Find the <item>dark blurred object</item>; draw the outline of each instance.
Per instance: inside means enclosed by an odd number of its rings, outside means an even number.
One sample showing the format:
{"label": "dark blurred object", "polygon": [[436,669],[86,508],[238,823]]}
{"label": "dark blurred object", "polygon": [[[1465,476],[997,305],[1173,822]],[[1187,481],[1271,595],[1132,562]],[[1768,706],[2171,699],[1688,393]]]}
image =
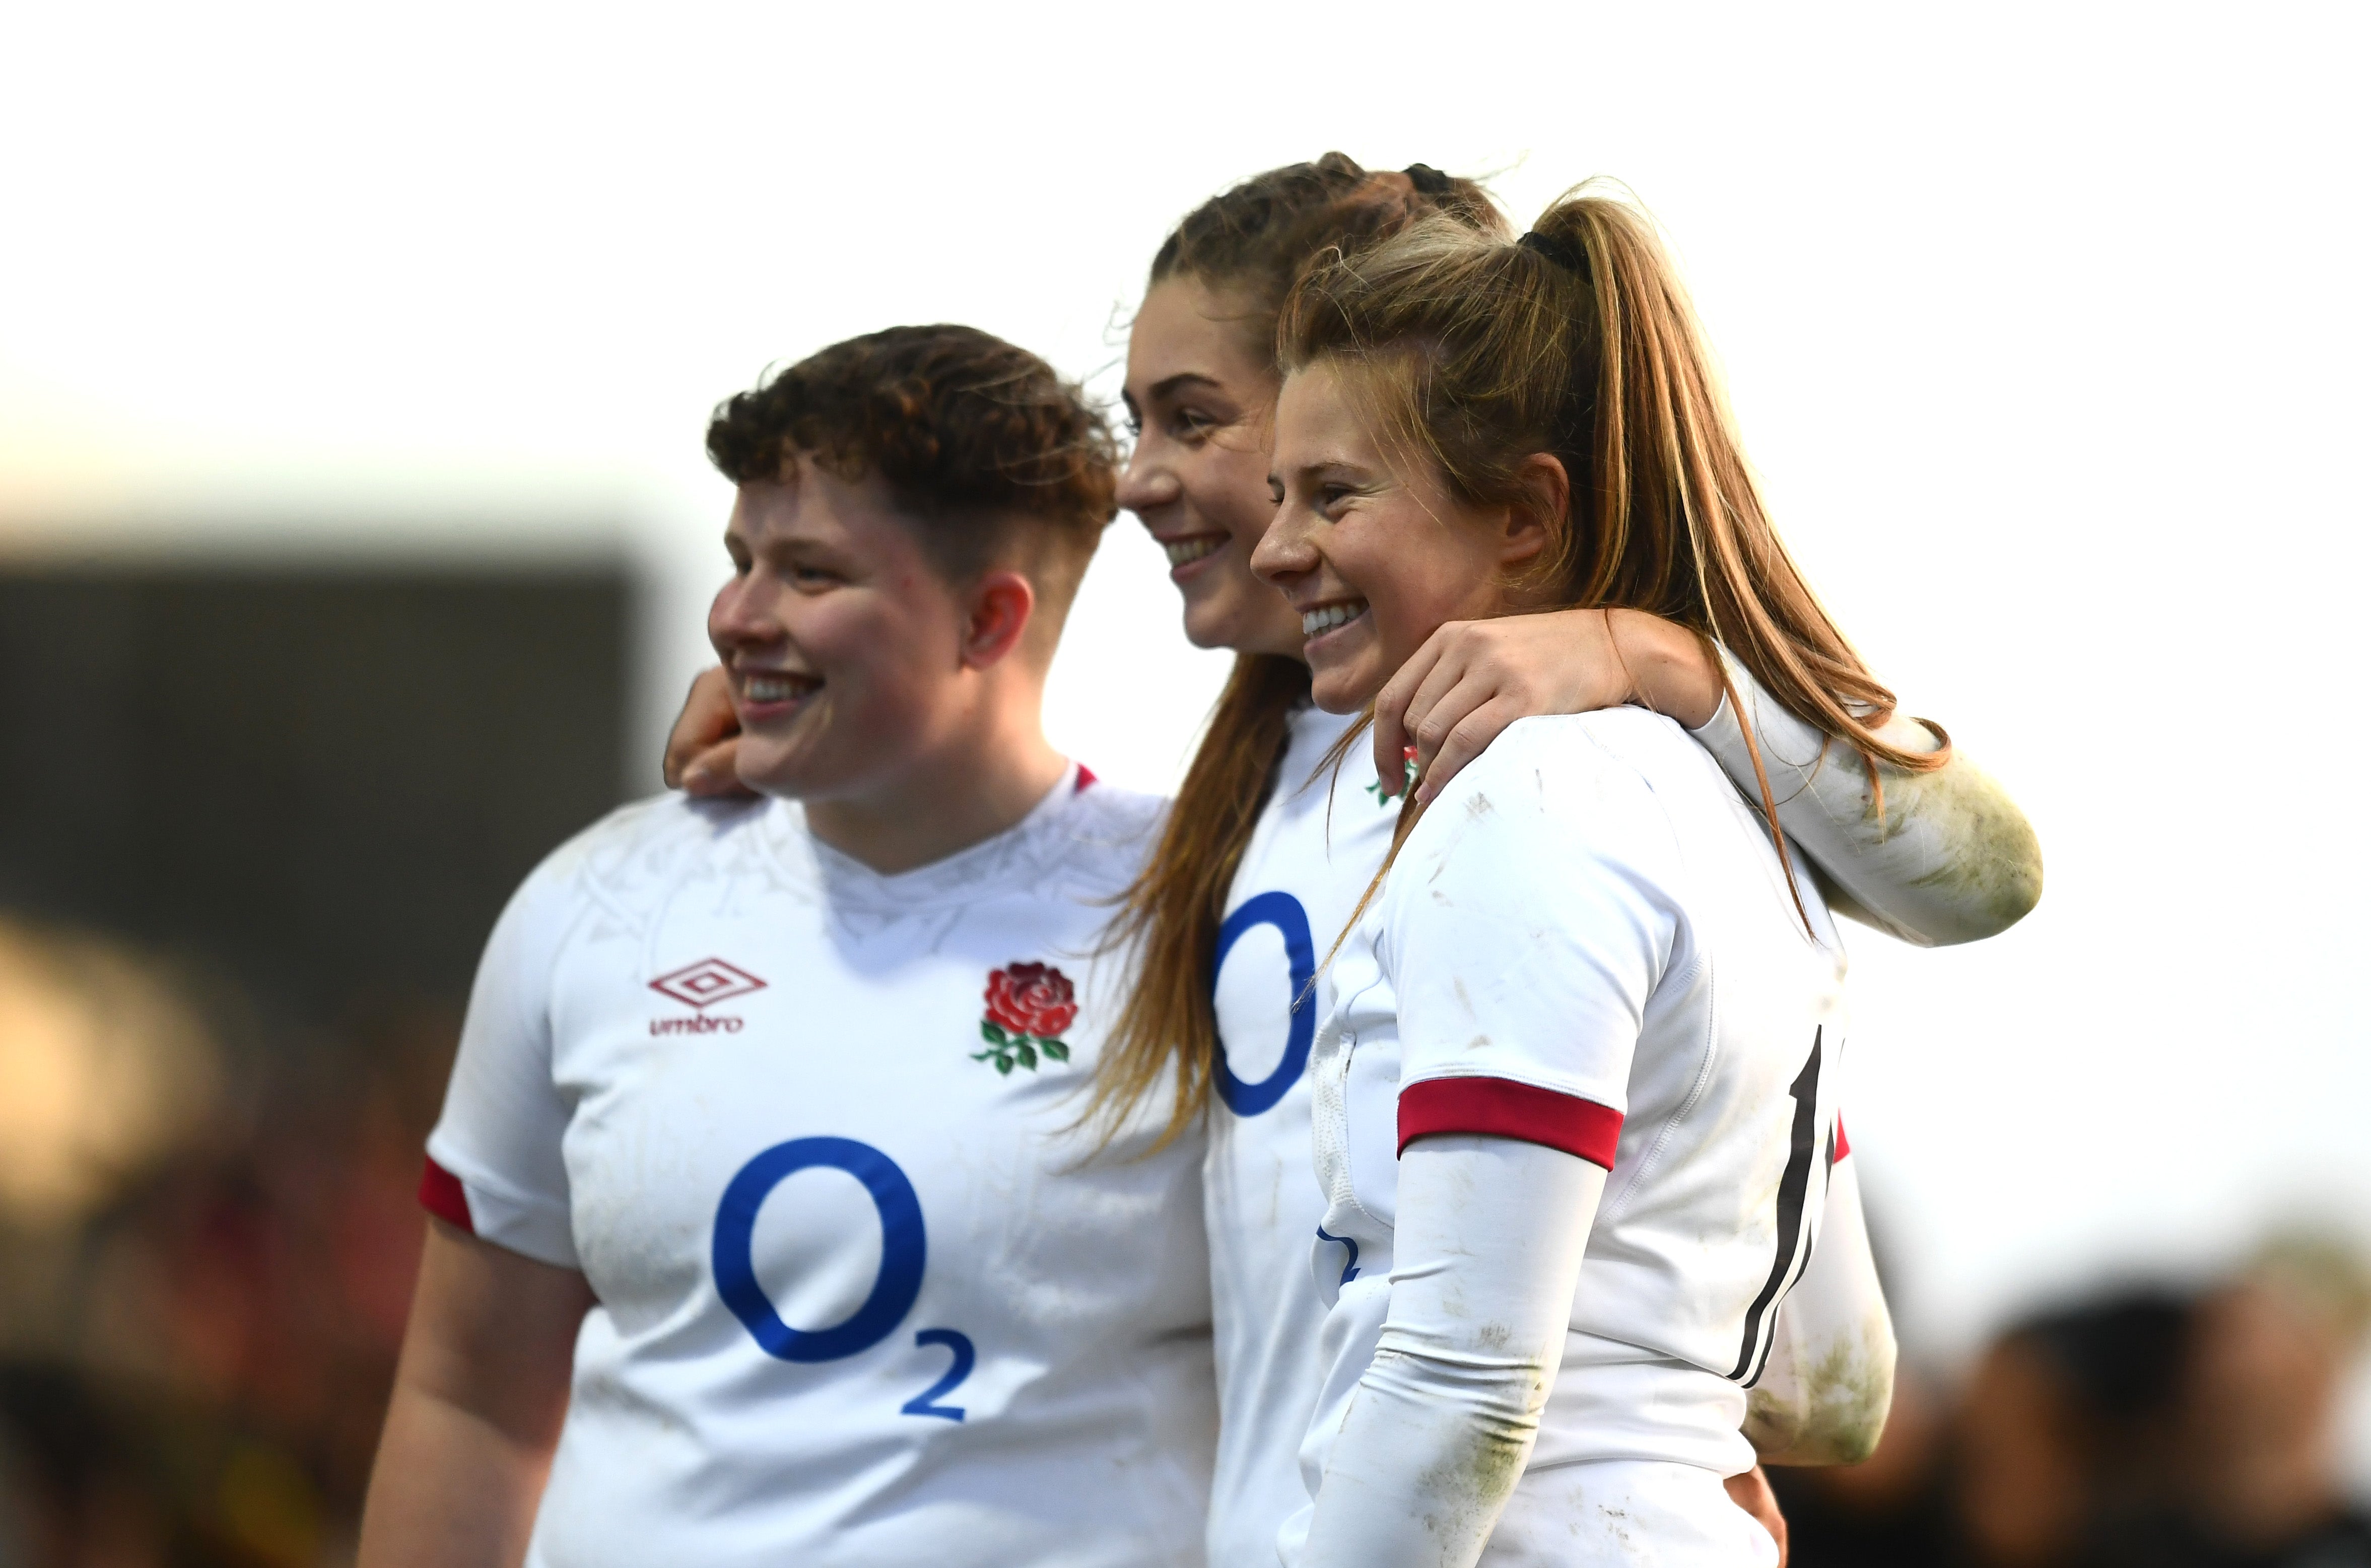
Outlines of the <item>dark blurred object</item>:
{"label": "dark blurred object", "polygon": [[2371,1274],[2353,1248],[2326,1236],[2278,1235],[2240,1272],[2195,1294],[2159,1286],[2133,1286],[2012,1325],[1981,1355],[1950,1411],[1910,1371],[1898,1377],[1895,1407],[1876,1457],[1857,1469],[1772,1470],[1800,1568],[1948,1565],[1951,1568],[2371,1568],[2371,1523],[2351,1505],[2341,1484],[2338,1449],[2342,1391],[2371,1321]]}
{"label": "dark blurred object", "polygon": [[2192,1313],[2187,1297],[2159,1286],[2133,1287],[2087,1305],[2032,1319],[2006,1333],[1981,1364],[1964,1397],[1956,1461],[1956,1501],[1962,1531],[1973,1561],[2004,1568],[2031,1568],[2093,1561],[2103,1539],[2122,1539],[2155,1508],[2174,1459],[2180,1366]]}
{"label": "dark blurred object", "polygon": [[541,856],[614,804],[621,779],[626,589],[617,575],[386,577],[249,573],[57,574],[0,580],[0,1568],[330,1568],[348,1561],[424,1228],[412,1194],[480,946],[511,888]]}
{"label": "dark blurred object", "polygon": [[49,1363],[0,1363],[0,1564],[7,1568],[316,1568],[338,1556],[321,1496],[298,1458],[272,1438],[203,1405],[176,1400],[156,1388],[109,1380],[76,1366]]}
{"label": "dark blurred object", "polygon": [[1862,1468],[1773,1472],[1795,1532],[1799,1568],[1951,1564],[1971,1568],[2083,1568],[2099,1562],[2101,1533],[2146,1516],[2172,1440],[2172,1412],[2189,1309],[2177,1295],[2138,1288],[2075,1309],[2037,1316],[2009,1329],[1979,1357],[1954,1411],[1941,1407],[1926,1382],[1900,1374],[1895,1404],[1877,1455]]}
{"label": "dark blurred object", "polygon": [[2132,1534],[2114,1562],[2171,1568],[2371,1568],[2371,1520],[2351,1505],[2341,1484],[2338,1452],[2342,1389],[2371,1320],[2371,1274],[2355,1251],[2333,1237],[2293,1232],[2273,1238],[2241,1273],[2206,1293],[2198,1305],[2181,1370],[2179,1445],[2153,1522]]}
{"label": "dark blurred object", "polygon": [[618,572],[462,575],[88,571],[0,576],[0,906],[104,929],[222,964],[266,1006],[328,1016],[360,996],[449,997],[465,990],[485,932],[512,888],[541,856],[617,802],[623,771],[627,585]]}

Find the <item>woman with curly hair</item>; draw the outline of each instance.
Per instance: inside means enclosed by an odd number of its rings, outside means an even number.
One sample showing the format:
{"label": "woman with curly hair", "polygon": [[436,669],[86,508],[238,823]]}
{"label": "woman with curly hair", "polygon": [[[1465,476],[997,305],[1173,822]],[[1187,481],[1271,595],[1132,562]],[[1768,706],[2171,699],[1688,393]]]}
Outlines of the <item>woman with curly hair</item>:
{"label": "woman with curly hair", "polygon": [[1040,698],[1064,614],[1114,506],[1115,455],[1101,416],[1034,355],[966,327],[883,331],[827,348],[719,409],[707,445],[737,493],[724,537],[734,568],[710,615],[757,800],[630,805],[560,848],[520,888],[489,940],[422,1191],[434,1220],[364,1524],[363,1564],[511,1564],[1186,1565],[1198,1562],[1214,1416],[1197,1142],[1161,1144],[1157,1118],[1093,1149],[1060,1136],[1125,993],[1126,974],[1092,956],[1101,927],[1139,867],[1162,802],[1106,787],[1046,742]]}

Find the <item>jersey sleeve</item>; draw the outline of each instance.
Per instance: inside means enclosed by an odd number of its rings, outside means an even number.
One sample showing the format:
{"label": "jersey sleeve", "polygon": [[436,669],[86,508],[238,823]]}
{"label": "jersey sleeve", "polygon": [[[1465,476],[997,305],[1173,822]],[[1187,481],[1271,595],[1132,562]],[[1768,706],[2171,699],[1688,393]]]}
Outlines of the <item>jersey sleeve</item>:
{"label": "jersey sleeve", "polygon": [[[1877,816],[1867,765],[1855,749],[1800,719],[1773,698],[1726,648],[1720,656],[1756,741],[1784,831],[1815,864],[1839,909],[1916,946],[1949,945],[1995,935],[2023,917],[2039,898],[2041,878],[2040,847],[2033,830],[2007,791],[1958,751],[1940,770],[1926,774],[1883,769],[1884,818]],[[1725,698],[1712,720],[1693,733],[1758,811],[1762,795],[1738,707]]]}
{"label": "jersey sleeve", "polygon": [[1398,1147],[1433,1134],[1484,1134],[1545,1145],[1611,1169],[1625,1113],[1629,1070],[1648,1003],[1671,957],[1681,917],[1671,892],[1677,856],[1671,827],[1643,777],[1576,729],[1522,733],[1543,721],[1522,721],[1457,778],[1411,835],[1387,887],[1383,938],[1392,958],[1401,1046]]}
{"label": "jersey sleeve", "polygon": [[553,1075],[550,1002],[553,973],[569,911],[562,879],[549,861],[522,885],[498,920],[480,961],[444,1108],[429,1140],[421,1198],[431,1212],[486,1240],[549,1264],[577,1268],[562,1141],[573,1107]]}

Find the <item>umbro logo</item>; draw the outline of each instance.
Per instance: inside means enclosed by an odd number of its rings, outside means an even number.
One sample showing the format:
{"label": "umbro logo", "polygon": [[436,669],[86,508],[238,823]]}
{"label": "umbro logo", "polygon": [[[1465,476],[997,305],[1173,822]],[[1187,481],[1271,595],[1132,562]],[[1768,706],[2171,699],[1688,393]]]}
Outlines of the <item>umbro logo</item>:
{"label": "umbro logo", "polygon": [[766,987],[767,982],[718,958],[708,958],[672,972],[649,982],[650,988],[698,1010]]}

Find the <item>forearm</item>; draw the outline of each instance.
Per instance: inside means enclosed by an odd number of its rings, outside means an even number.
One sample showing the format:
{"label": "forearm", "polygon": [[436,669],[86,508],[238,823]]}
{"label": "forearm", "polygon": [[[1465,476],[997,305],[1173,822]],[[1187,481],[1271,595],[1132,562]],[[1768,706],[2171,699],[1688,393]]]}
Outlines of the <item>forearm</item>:
{"label": "forearm", "polygon": [[[1868,767],[1857,752],[1795,716],[1768,696],[1741,664],[1724,654],[1738,698],[1751,721],[1784,830],[1845,896],[1845,909],[1915,945],[1946,945],[1996,935],[2028,913],[2041,896],[2041,849],[2031,827],[2007,791],[1958,753],[1938,771],[1916,773],[1880,765],[1884,812],[1879,816]],[[1709,721],[1693,731],[1751,801],[1760,794],[1738,709],[1724,700]],[[1881,733],[1904,750],[1933,751],[1940,743],[1916,721],[1896,714]]]}
{"label": "forearm", "polygon": [[550,1458],[550,1444],[520,1443],[480,1415],[425,1390],[398,1383],[366,1497],[357,1563],[360,1568],[510,1568],[523,1562]]}
{"label": "forearm", "polygon": [[1390,1311],[1375,1355],[1328,1458],[1303,1561],[1304,1568],[1463,1568],[1477,1559],[1528,1460],[1561,1360],[1580,1261],[1606,1172],[1572,1154],[1503,1138],[1461,1135],[1419,1139],[1401,1159]]}
{"label": "forearm", "polygon": [[1802,1278],[1785,1298],[1775,1321],[1771,1355],[1756,1386],[1750,1391],[1745,1431],[1763,1462],[1791,1465],[1854,1464],[1869,1458],[1881,1436],[1891,1403],[1896,1353],[1892,1325],[1870,1249],[1859,1192],[1856,1159],[1845,1158],[1833,1169],[1819,1238]]}

